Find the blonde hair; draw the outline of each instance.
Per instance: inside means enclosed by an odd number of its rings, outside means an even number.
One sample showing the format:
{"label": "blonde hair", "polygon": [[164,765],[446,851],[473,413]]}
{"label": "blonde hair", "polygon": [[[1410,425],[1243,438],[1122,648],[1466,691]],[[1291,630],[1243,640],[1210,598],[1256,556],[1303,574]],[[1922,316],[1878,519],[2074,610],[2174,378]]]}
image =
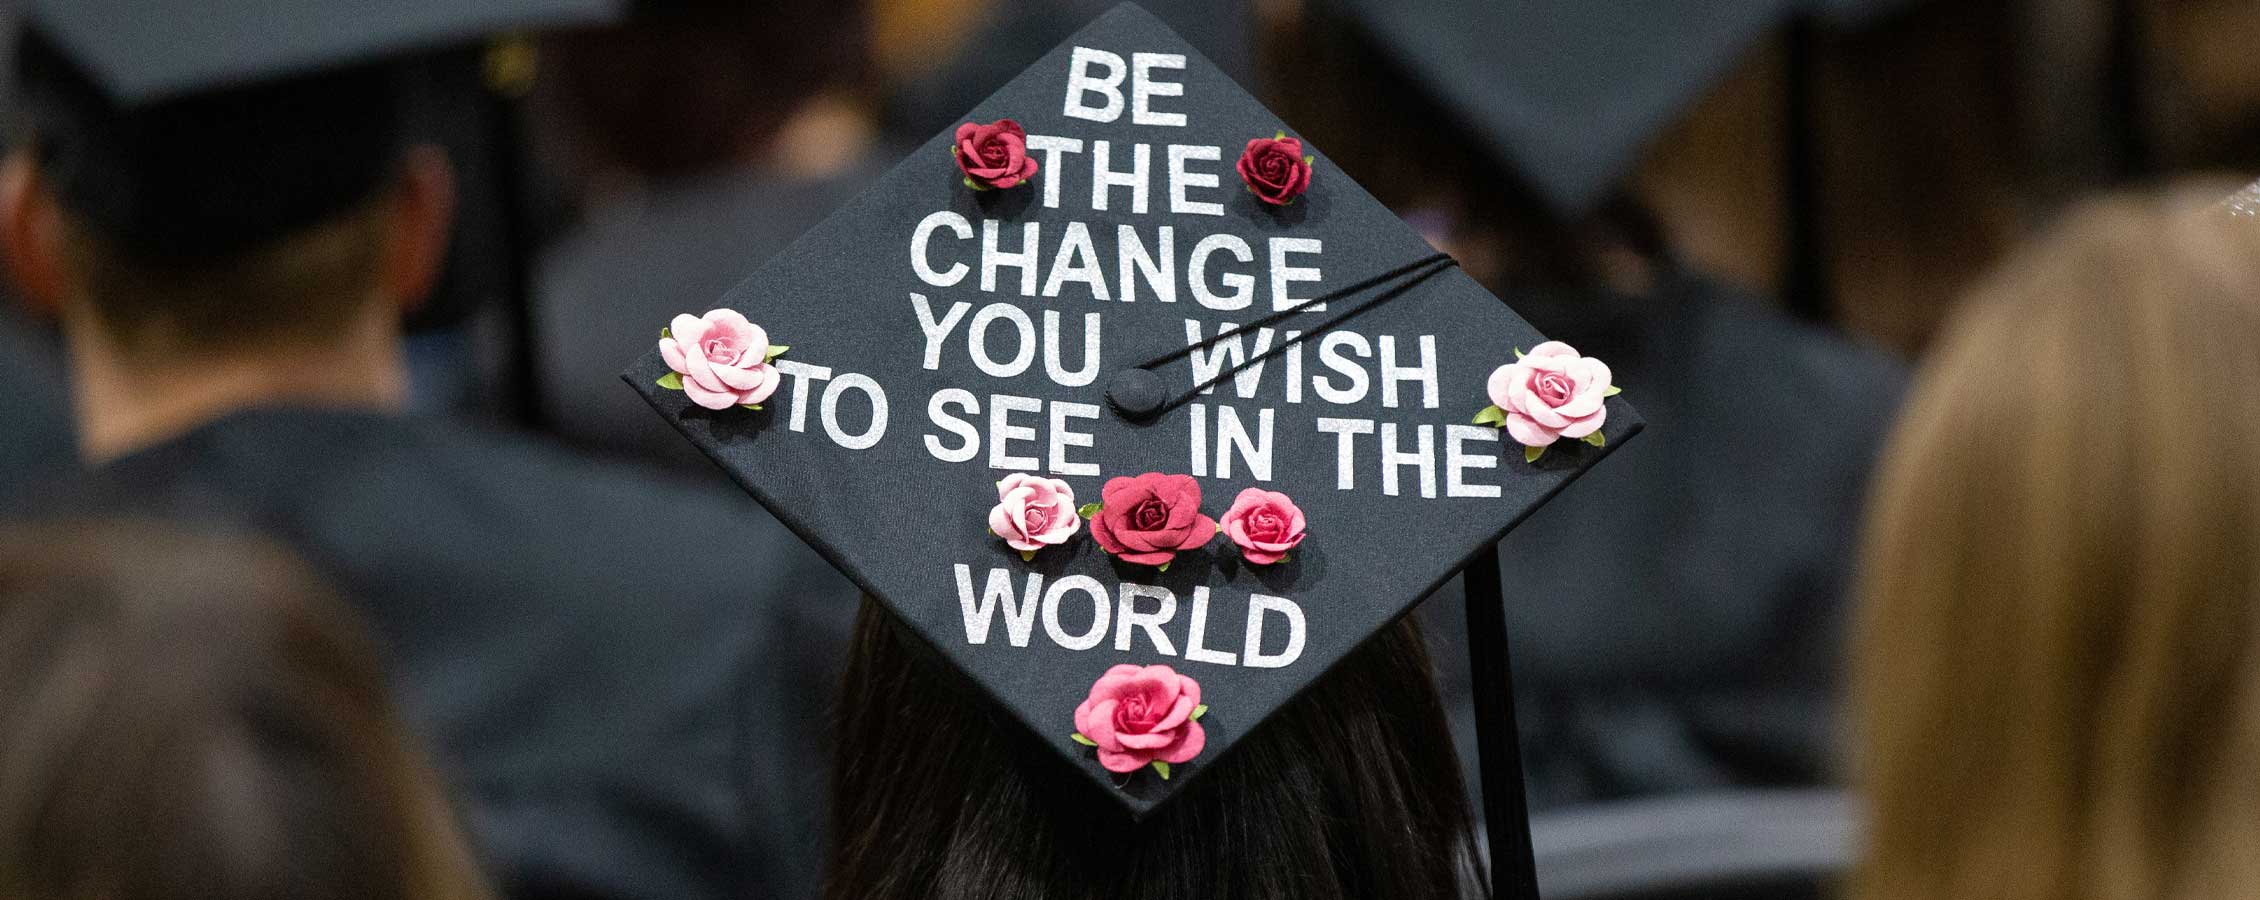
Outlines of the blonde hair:
{"label": "blonde hair", "polygon": [[1947,325],[1887,449],[1872,503],[1854,655],[1855,763],[1865,790],[1868,856],[1854,879],[1855,900],[2229,898],[2260,889],[2260,589],[2260,262],[2251,227],[2236,235],[2220,217],[2189,218],[2144,200],[2120,199],[2090,205],[1985,282]]}

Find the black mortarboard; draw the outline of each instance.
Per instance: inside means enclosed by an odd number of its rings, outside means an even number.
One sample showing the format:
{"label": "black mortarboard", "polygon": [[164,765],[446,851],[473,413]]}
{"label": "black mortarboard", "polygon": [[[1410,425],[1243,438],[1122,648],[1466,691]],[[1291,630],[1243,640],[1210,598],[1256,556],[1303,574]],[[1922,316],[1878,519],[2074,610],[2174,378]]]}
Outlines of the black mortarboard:
{"label": "black mortarboard", "polygon": [[406,134],[399,77],[383,64],[401,53],[444,45],[503,29],[594,21],[611,15],[619,0],[413,0],[375,4],[361,0],[209,0],[154,4],[129,0],[32,0],[17,53],[18,88],[46,176],[69,207],[114,240],[152,259],[198,259],[246,247],[318,220],[367,196],[394,161]]}
{"label": "black mortarboard", "polygon": [[[1139,816],[1164,801],[1367,638],[1392,622],[1640,425],[1597,362],[1565,356],[1313,149],[1272,142],[1291,130],[1151,15],[1126,3],[1090,23],[747,279],[703,318],[696,297],[624,378],[738,482],[1070,764]],[[1560,439],[1530,462],[1515,435],[1539,441],[1542,422],[1491,406],[1493,373],[1523,352],[1532,356],[1501,383],[1514,404],[1548,391]],[[1162,664],[1200,684],[1197,701],[1161,678],[1116,670]],[[1236,175],[1244,150],[1261,194]],[[1016,148],[1034,145],[1032,179]]]}
{"label": "black mortarboard", "polygon": [[1592,211],[1634,167],[1650,143],[1722,80],[1762,36],[1795,16],[1808,15],[1834,23],[1855,24],[1909,0],[1470,0],[1406,3],[1389,0],[1327,0],[1344,7],[1385,52],[1430,89],[1498,159],[1533,184],[1557,211],[1577,216]]}

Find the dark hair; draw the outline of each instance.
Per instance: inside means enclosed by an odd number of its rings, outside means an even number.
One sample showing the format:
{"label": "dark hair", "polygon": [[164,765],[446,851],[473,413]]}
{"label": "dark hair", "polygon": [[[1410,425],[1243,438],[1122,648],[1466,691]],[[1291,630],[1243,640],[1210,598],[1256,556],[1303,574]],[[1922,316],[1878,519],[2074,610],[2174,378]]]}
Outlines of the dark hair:
{"label": "dark hair", "polygon": [[122,106],[37,29],[25,28],[18,37],[15,76],[29,126],[28,150],[44,192],[53,197],[67,223],[63,262],[84,284],[92,310],[111,337],[136,354],[172,356],[264,345],[279,337],[335,334],[362,311],[380,264],[384,202],[396,182],[407,140],[406,106],[398,70],[374,63],[183,96],[139,106]]}
{"label": "dark hair", "polygon": [[134,524],[86,524],[0,528],[0,772],[0,896],[34,898],[292,900],[469,900],[485,895],[431,777],[407,739],[392,707],[374,649],[343,605],[289,555],[264,544]]}
{"label": "dark hair", "polygon": [[1414,900],[1484,895],[1465,790],[1423,643],[1410,619],[1383,629],[1250,735],[1169,803],[1138,824],[1100,795],[888,614],[866,599],[857,628],[841,703],[827,897],[836,900],[1013,898],[1017,900],[1239,900],[1359,898]]}
{"label": "dark hair", "polygon": [[641,0],[626,23],[617,26],[559,33],[544,46],[550,60],[546,74],[573,137],[597,163],[646,176],[690,175],[725,166],[774,135],[801,103],[829,86],[857,87],[867,74],[866,21],[863,0]]}

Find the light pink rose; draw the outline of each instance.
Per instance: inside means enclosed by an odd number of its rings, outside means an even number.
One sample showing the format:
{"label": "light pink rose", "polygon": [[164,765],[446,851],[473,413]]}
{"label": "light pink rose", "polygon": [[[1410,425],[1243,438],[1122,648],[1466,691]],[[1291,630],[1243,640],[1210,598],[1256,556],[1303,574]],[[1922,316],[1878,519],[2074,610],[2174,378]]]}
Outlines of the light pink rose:
{"label": "light pink rose", "polygon": [[1079,530],[1081,520],[1077,512],[1072,488],[1065,481],[1014,472],[997,483],[1000,502],[989,511],[988,520],[990,530],[1015,549],[1029,555],[1045,546],[1062,544]]}
{"label": "light pink rose", "polygon": [[1306,519],[1304,514],[1287,495],[1251,487],[1241,491],[1228,511],[1220,521],[1221,530],[1241,549],[1244,558],[1250,563],[1267,565],[1279,562],[1305,538]]}
{"label": "light pink rose", "polygon": [[766,361],[770,345],[765,330],[732,309],[715,309],[698,318],[680,314],[670,322],[669,335],[658,342],[666,364],[681,377],[683,388],[693,402],[707,409],[720,410],[728,407],[759,404],[777,389],[782,375]]}
{"label": "light pink rose", "polygon": [[1611,386],[1611,370],[1598,359],[1581,356],[1565,342],[1549,341],[1541,344],[1515,362],[1498,368],[1488,377],[1487,392],[1492,401],[1504,414],[1504,426],[1514,440],[1527,447],[1547,447],[1560,438],[1583,439],[1602,427],[1606,417],[1604,399]]}
{"label": "light pink rose", "polygon": [[1194,679],[1177,674],[1165,664],[1142,667],[1124,664],[1111,667],[1091,688],[1087,699],[1074,711],[1077,731],[1096,746],[1099,763],[1111,772],[1128,773],[1157,761],[1174,765],[1194,758],[1205,747],[1205,731],[1193,717],[1200,702],[1200,687]]}

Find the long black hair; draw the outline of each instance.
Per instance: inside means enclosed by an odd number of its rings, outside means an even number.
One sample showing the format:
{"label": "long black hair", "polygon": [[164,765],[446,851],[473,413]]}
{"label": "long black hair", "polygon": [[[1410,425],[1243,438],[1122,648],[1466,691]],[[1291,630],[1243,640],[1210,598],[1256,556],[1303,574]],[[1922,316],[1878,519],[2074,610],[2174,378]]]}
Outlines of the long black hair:
{"label": "long black hair", "polygon": [[1172,802],[1137,824],[1070,771],[889,614],[867,600],[860,614],[841,701],[827,900],[1116,900],[1319,900],[1385,897],[1400,900],[1486,896],[1466,796],[1423,640],[1410,619],[1384,629],[1245,739]]}

